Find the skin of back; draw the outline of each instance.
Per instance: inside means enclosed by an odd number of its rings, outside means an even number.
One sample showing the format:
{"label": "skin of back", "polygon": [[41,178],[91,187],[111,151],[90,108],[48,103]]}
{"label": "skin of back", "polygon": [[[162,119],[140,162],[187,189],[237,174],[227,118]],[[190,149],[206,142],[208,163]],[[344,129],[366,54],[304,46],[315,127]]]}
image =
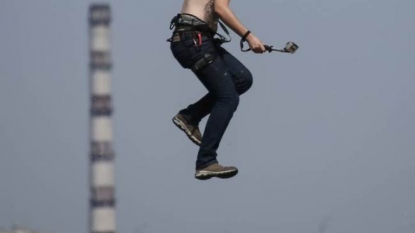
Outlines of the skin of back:
{"label": "skin of back", "polygon": [[213,31],[217,31],[217,23],[219,16],[215,13],[214,8],[214,4],[215,0],[184,0],[181,11],[181,13],[191,14],[206,22]]}

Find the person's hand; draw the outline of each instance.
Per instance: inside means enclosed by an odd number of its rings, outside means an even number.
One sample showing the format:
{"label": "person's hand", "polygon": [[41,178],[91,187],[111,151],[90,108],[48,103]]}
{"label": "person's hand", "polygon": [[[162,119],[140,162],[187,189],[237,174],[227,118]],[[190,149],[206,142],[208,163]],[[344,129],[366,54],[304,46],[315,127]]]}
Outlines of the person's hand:
{"label": "person's hand", "polygon": [[251,33],[247,36],[246,40],[248,43],[251,49],[254,53],[264,53],[266,50],[262,42],[255,36]]}

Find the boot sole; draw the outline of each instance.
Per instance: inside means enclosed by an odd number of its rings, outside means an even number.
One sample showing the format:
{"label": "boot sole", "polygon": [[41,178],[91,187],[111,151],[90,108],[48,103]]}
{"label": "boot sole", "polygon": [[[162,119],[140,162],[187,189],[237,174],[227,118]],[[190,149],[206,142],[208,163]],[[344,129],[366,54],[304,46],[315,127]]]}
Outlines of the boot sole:
{"label": "boot sole", "polygon": [[179,119],[175,117],[172,120],[175,125],[182,131],[183,131],[190,140],[195,144],[199,146],[200,146],[201,142],[194,136],[192,135],[190,131],[184,123]]}
{"label": "boot sole", "polygon": [[238,174],[238,169],[233,170],[218,172],[203,171],[199,172],[195,175],[195,178],[201,180],[207,180],[213,177],[215,177],[223,179],[227,179],[232,177]]}

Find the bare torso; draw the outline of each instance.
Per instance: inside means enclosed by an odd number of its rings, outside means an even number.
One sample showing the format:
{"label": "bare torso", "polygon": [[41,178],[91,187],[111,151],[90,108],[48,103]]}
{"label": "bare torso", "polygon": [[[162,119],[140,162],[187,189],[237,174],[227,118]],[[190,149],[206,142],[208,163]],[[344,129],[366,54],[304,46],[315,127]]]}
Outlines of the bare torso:
{"label": "bare torso", "polygon": [[216,13],[214,11],[214,0],[184,0],[181,11],[181,13],[184,13],[191,14],[201,19],[207,23],[212,30],[216,31],[217,29],[217,25],[218,17]]}

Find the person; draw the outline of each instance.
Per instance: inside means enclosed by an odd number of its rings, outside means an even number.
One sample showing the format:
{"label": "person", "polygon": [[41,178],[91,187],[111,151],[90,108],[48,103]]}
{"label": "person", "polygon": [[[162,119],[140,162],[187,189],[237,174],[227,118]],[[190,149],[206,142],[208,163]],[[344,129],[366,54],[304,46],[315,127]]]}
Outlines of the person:
{"label": "person", "polygon": [[[172,55],[183,68],[191,70],[208,91],[201,99],[181,110],[172,118],[173,123],[188,136],[190,140],[199,146],[196,163],[195,178],[201,180],[209,179],[213,177],[222,178],[231,178],[239,172],[235,166],[223,166],[219,164],[217,157],[217,151],[223,136],[239,104],[239,96],[246,92],[252,86],[253,80],[251,72],[235,57],[223,48],[222,44],[227,41],[217,32],[218,23],[226,29],[222,22],[249,44],[249,48],[255,53],[264,53],[265,49],[261,40],[245,27],[230,8],[230,0],[184,0],[181,11],[171,21],[170,29],[174,29],[169,39]],[[202,137],[199,127],[199,122],[209,114]],[[214,36],[220,35],[220,39]]]}

